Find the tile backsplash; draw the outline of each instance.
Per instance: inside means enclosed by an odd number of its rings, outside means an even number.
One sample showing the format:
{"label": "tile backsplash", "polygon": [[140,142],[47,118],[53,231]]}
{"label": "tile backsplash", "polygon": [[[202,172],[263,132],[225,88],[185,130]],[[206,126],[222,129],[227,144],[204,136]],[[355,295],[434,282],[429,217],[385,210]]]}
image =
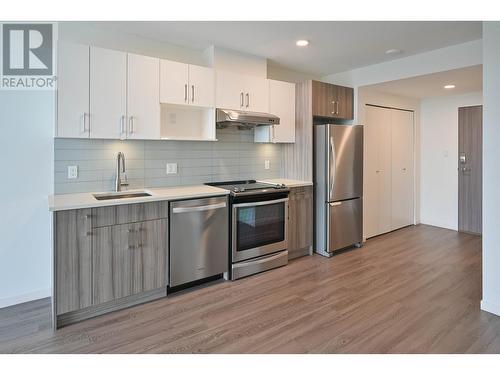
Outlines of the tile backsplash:
{"label": "tile backsplash", "polygon": [[[281,144],[255,144],[253,130],[217,129],[218,142],[176,141],[105,140],[67,139],[55,139],[55,194],[107,191],[113,190],[116,170],[116,156],[119,151],[124,152],[126,160],[126,173],[130,189],[200,184],[207,182],[255,178],[262,179],[281,177],[282,163]],[[78,179],[68,179],[68,166],[78,166]],[[166,163],[177,163],[177,175],[166,174]],[[265,160],[270,161],[270,168],[265,170]]]}

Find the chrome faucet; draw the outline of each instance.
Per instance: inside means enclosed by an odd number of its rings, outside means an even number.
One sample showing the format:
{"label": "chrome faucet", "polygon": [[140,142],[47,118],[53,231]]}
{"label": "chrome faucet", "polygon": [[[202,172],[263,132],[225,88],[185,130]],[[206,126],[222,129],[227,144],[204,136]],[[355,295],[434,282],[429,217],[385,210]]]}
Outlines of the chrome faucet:
{"label": "chrome faucet", "polygon": [[118,192],[121,191],[123,186],[128,186],[127,178],[125,172],[125,157],[123,153],[119,152],[117,156],[116,173],[115,189],[117,193]]}

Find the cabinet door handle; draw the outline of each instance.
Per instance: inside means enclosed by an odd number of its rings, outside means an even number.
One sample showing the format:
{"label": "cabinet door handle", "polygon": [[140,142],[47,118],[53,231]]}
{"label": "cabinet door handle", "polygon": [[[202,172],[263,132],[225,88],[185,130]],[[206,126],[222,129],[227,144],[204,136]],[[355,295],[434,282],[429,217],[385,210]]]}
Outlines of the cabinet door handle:
{"label": "cabinet door handle", "polygon": [[333,101],[332,100],[333,111],[330,113],[335,114],[335,103],[337,102]]}
{"label": "cabinet door handle", "polygon": [[336,113],[338,116],[339,112],[339,102],[338,101],[334,102],[336,103]]}
{"label": "cabinet door handle", "polygon": [[242,91],[240,94],[240,107],[243,107],[244,105],[244,94]]}
{"label": "cabinet door handle", "polygon": [[249,93],[246,93],[246,99],[247,101],[246,108],[250,107],[249,106]]}
{"label": "cabinet door handle", "polygon": [[192,94],[191,101],[194,102],[195,100],[195,86],[193,85],[191,86],[192,90]]}
{"label": "cabinet door handle", "polygon": [[87,127],[87,119],[89,118],[89,114],[87,113],[83,113],[83,118],[82,116],[83,121],[82,126],[82,132],[85,133],[88,131],[90,131],[90,129],[91,128]]}
{"label": "cabinet door handle", "polygon": [[187,93],[188,87],[188,86],[186,83],[184,86],[184,92],[185,96],[184,99],[186,103],[188,100],[188,96],[187,98],[188,92]]}
{"label": "cabinet door handle", "polygon": [[125,130],[125,122],[126,116],[124,115],[122,115],[120,121],[120,135],[121,135],[125,132],[124,128]]}
{"label": "cabinet door handle", "polygon": [[130,134],[134,133],[135,127],[135,118],[134,116],[130,116],[129,121],[129,132]]}

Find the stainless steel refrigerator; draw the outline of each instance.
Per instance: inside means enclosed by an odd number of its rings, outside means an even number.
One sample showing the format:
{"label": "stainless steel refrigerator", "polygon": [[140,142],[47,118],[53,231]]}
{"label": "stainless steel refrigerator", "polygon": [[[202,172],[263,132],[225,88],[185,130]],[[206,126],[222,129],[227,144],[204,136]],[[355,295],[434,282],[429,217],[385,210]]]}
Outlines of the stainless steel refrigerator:
{"label": "stainless steel refrigerator", "polygon": [[352,246],[361,246],[362,240],[363,154],[363,125],[342,125],[324,124],[313,126],[314,132],[314,174],[315,196],[315,252],[325,256],[330,256],[336,251]]}

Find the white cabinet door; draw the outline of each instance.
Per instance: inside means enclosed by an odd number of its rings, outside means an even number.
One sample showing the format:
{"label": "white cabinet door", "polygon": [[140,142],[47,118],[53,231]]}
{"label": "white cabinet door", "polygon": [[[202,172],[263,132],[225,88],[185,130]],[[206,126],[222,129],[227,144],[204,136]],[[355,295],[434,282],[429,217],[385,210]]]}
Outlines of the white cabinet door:
{"label": "white cabinet door", "polygon": [[133,54],[128,54],[127,106],[128,124],[127,129],[127,138],[134,139],[160,139],[160,112],[159,89],[159,59],[150,57]]}
{"label": "white cabinet door", "polygon": [[280,118],[280,124],[273,127],[273,142],[278,143],[295,143],[295,84],[281,81],[269,80],[269,113],[276,115]]}
{"label": "white cabinet door", "polygon": [[122,139],[126,137],[126,118],[127,66],[127,54],[123,52],[94,47],[90,47],[90,116],[91,138]]}
{"label": "white cabinet door", "polygon": [[183,63],[166,60],[160,60],[160,103],[181,104],[189,104],[189,87],[188,77],[189,65]]}
{"label": "white cabinet door", "polygon": [[269,113],[269,80],[262,78],[250,76],[246,76],[245,79],[245,85],[244,110],[256,112],[260,112]]}
{"label": "white cabinet door", "polygon": [[189,65],[189,100],[190,104],[201,107],[214,107],[215,99],[215,74],[213,69],[205,67],[193,65]]}
{"label": "white cabinet door", "polygon": [[414,150],[414,143],[413,112],[397,110],[393,110],[391,122],[392,166],[392,230],[414,224],[414,162],[413,158]]}
{"label": "white cabinet door", "polygon": [[59,42],[58,49],[58,80],[57,103],[57,129],[56,136],[66,138],[88,138],[90,134],[89,107],[89,46],[62,42]]}
{"label": "white cabinet door", "polygon": [[243,75],[225,71],[216,71],[216,107],[220,108],[238,110],[244,109],[245,97],[245,85],[247,77]]}

